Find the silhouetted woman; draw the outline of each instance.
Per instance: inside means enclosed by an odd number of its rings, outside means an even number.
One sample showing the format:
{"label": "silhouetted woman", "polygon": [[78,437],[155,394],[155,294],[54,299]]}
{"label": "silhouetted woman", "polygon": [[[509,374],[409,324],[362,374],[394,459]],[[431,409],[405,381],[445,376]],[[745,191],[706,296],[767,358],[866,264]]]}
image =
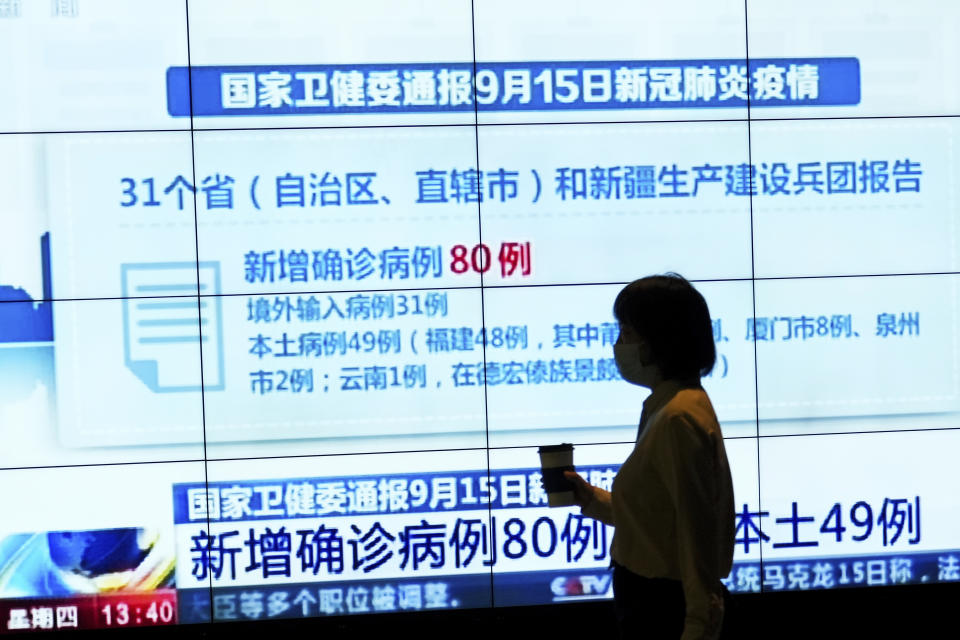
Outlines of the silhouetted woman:
{"label": "silhouetted woman", "polygon": [[716,355],[709,311],[703,296],[687,281],[674,273],[643,278],[628,284],[616,297],[613,310],[621,330],[613,352],[622,378],[652,391],[644,402],[635,447],[616,475],[610,492],[589,484],[575,472],[566,472],[584,514],[616,527],[611,546],[615,611],[623,638],[656,638],[717,639],[730,598],[720,581],[731,569],[734,545],[734,514],[732,482],[722,435],[715,412],[699,380],[713,369]]}

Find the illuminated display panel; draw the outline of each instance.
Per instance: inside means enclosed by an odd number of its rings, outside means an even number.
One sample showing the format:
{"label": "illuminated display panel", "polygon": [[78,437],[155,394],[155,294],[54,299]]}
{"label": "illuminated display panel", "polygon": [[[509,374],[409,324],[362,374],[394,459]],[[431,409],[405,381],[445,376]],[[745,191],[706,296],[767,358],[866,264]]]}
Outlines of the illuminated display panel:
{"label": "illuminated display panel", "polygon": [[611,303],[623,284],[645,274],[676,271],[693,281],[709,302],[719,361],[705,384],[721,421],[734,480],[738,536],[728,587],[735,594],[960,580],[955,497],[941,481],[957,432],[956,85],[941,81],[958,68],[960,9],[933,1],[880,9],[873,2],[680,2],[652,11],[630,2],[378,2],[354,3],[170,1],[150,3],[14,0],[0,4],[0,49],[21,61],[0,70],[11,97],[0,105],[0,403],[0,555],[0,633],[544,604],[610,597],[610,528],[545,502],[536,447],[572,441],[580,472],[606,489],[633,445],[644,391],[621,380],[611,354],[617,331]]}

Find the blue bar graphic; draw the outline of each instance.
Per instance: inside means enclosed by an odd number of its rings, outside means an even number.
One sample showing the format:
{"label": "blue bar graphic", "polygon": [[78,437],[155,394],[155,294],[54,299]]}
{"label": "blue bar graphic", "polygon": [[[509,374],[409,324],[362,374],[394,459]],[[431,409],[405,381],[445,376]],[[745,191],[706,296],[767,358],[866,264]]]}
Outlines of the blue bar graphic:
{"label": "blue bar graphic", "polygon": [[469,62],[400,64],[312,65],[265,65],[169,67],[166,74],[168,111],[171,116],[190,117],[190,96],[193,91],[193,116],[278,115],[387,113],[553,111],[629,109],[682,109],[750,107],[857,105],[860,101],[860,65],[856,57],[822,58],[705,59],[697,60],[507,62],[474,64]]}
{"label": "blue bar graphic", "polygon": [[[340,477],[317,477],[198,483],[177,483],[173,485],[174,524],[206,523],[207,518],[191,518],[191,494],[209,494],[216,497],[225,492],[248,491],[250,495],[249,506],[251,512],[240,517],[217,517],[211,513],[210,522],[233,522],[301,518],[357,516],[396,513],[416,513],[466,511],[494,509],[510,509],[546,506],[525,501],[521,504],[503,497],[501,479],[506,476],[515,480],[522,478],[528,484],[530,473],[538,473],[539,469],[528,468],[486,471],[460,471]],[[381,481],[402,480],[407,486],[416,481],[432,489],[434,477],[452,480],[451,489],[456,495],[455,506],[436,505],[432,508],[428,501],[418,505],[412,504],[400,511],[383,508],[368,511],[321,514],[291,513],[267,514],[269,505],[264,504],[265,488],[276,488],[286,491],[289,486],[336,482],[347,486],[349,482],[371,481],[378,486]],[[619,465],[584,466],[577,466],[577,471],[588,476],[591,471],[603,472],[613,478]],[[483,482],[493,488],[494,500],[488,500],[475,490]],[[283,495],[276,506],[284,508]]]}

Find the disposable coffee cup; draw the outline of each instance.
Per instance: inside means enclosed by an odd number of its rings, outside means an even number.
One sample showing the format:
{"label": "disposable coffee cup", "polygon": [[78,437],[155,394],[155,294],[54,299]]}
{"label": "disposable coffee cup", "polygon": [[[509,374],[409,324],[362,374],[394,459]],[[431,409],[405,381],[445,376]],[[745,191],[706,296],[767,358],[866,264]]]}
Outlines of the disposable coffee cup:
{"label": "disposable coffee cup", "polygon": [[573,445],[568,443],[556,445],[542,446],[538,448],[541,464],[541,472],[549,506],[553,507],[570,506],[576,504],[572,482],[563,475],[564,471],[575,470],[573,463]]}

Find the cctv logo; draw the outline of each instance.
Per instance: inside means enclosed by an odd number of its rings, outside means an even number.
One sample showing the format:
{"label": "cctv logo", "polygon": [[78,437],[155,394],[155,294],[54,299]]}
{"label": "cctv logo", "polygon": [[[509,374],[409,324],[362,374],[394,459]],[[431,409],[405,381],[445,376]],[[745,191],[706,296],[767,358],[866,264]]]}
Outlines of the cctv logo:
{"label": "cctv logo", "polygon": [[554,600],[581,599],[585,597],[590,597],[594,598],[606,596],[612,586],[612,576],[608,574],[600,575],[587,575],[567,577],[560,576],[551,581],[550,587],[554,596]]}

